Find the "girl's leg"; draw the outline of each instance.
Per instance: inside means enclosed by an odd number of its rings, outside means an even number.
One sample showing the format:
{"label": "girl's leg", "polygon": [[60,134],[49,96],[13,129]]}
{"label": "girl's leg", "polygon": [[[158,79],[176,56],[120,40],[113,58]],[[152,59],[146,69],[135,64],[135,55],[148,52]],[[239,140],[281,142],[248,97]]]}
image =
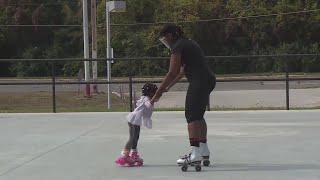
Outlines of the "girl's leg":
{"label": "girl's leg", "polygon": [[133,131],[134,133],[133,125],[130,123],[128,123],[129,129],[129,139],[125,146],[124,150],[120,153],[122,154],[121,157],[120,156],[116,162],[118,164],[123,165],[127,164],[131,166],[132,165],[136,162],[131,158],[130,157],[130,150],[132,146],[133,138]]}
{"label": "girl's leg", "polygon": [[139,157],[138,151],[137,150],[137,146],[140,134],[140,126],[134,125],[133,126],[133,135],[132,146],[130,154],[130,157],[137,163],[135,164],[139,166],[143,164],[143,159]]}
{"label": "girl's leg", "polygon": [[134,125],[133,125],[130,123],[128,123],[129,129],[129,140],[127,142],[125,146],[125,150],[129,151],[131,150],[134,137]]}
{"label": "girl's leg", "polygon": [[137,149],[137,146],[140,134],[140,126],[134,125],[132,125],[132,132],[133,130],[132,135],[132,145],[131,149]]}

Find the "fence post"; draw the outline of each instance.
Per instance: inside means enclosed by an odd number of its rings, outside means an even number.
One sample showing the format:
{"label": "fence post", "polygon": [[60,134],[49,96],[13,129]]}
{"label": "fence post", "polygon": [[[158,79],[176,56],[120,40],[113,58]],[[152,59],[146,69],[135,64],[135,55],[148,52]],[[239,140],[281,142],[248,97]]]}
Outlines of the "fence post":
{"label": "fence post", "polygon": [[53,113],[56,113],[56,95],[55,80],[55,65],[53,60],[52,62],[52,69],[51,67],[52,71],[52,97],[53,107],[52,105],[53,109]]}
{"label": "fence post", "polygon": [[287,59],[286,62],[286,109],[288,110],[290,109],[289,100],[289,64]]}
{"label": "fence post", "polygon": [[121,92],[122,102],[123,102],[125,98],[124,94],[123,85],[120,86]]}
{"label": "fence post", "polygon": [[121,85],[117,86],[119,87],[119,91],[120,99],[123,100],[122,92]]}
{"label": "fence post", "polygon": [[136,97],[136,93],[137,92],[133,91],[133,107],[136,108],[136,99],[137,101]]}
{"label": "fence post", "polygon": [[132,101],[133,100],[132,93],[132,88],[133,90],[132,85],[132,64],[131,66],[132,62],[130,61],[132,61],[130,58],[129,63],[129,88],[130,102],[129,100],[130,106],[130,112],[134,111],[133,110],[133,106]]}

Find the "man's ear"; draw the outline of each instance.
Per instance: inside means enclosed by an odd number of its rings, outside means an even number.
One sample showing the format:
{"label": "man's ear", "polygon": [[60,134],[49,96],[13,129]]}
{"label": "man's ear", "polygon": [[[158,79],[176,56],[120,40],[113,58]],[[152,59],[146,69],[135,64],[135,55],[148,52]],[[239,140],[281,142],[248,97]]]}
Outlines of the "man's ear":
{"label": "man's ear", "polygon": [[174,39],[174,37],[172,33],[168,33],[167,36],[168,42],[169,40],[171,44],[170,45],[173,43]]}

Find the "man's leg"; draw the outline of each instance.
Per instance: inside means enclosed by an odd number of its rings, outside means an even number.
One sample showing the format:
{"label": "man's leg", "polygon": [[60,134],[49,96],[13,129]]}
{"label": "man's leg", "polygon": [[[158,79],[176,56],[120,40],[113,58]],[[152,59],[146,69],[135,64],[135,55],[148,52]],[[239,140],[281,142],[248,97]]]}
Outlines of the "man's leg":
{"label": "man's leg", "polygon": [[199,136],[198,123],[199,125],[198,121],[194,121],[189,123],[188,124],[188,130],[189,138],[190,146],[194,146],[199,147]]}
{"label": "man's leg", "polygon": [[[210,156],[210,152],[207,143],[207,124],[204,118],[203,119],[206,109],[203,107],[206,106],[209,102],[209,98],[210,94],[213,90],[215,86],[215,78],[214,80],[209,86],[208,92],[207,96],[203,96],[202,102],[206,103],[201,105],[203,106],[201,110],[202,116],[202,120],[199,121],[199,127],[198,125],[199,131],[199,138],[201,151],[204,162],[204,164],[210,165],[209,164],[210,162],[208,161]],[[205,162],[206,161],[208,162]]]}
{"label": "man's leg", "polygon": [[[198,118],[197,118],[200,111],[198,102],[199,90],[198,82],[194,82],[196,83],[190,83],[187,92],[185,104],[185,115],[188,125],[188,130],[190,146],[191,150],[188,160],[192,162],[201,162],[202,158],[199,145],[199,137]],[[185,159],[186,158],[182,158],[177,160],[177,163],[180,164],[184,163]]]}
{"label": "man's leg", "polygon": [[202,143],[206,143],[207,141],[207,124],[205,120],[204,119],[199,121],[198,122],[198,126],[199,130],[198,128],[199,134],[199,141]]}
{"label": "man's leg", "polygon": [[[188,121],[188,130],[190,146],[191,150],[189,156],[187,157],[189,162],[195,163],[199,163],[200,165],[202,158],[200,149],[199,145],[200,146],[198,137],[199,137],[198,125],[198,121]],[[177,160],[178,165],[179,164],[181,164],[185,163],[185,158],[183,157]]]}
{"label": "man's leg", "polygon": [[208,160],[210,156],[210,152],[207,144],[207,125],[205,120],[204,119],[200,121],[199,122],[199,142],[201,143],[199,143],[201,151],[202,156],[204,160]]}

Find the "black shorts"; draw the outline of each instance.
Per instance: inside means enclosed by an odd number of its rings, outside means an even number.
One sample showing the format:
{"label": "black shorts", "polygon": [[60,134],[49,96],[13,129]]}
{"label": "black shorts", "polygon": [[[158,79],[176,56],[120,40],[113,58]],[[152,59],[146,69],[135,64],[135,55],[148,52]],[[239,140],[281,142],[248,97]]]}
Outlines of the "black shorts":
{"label": "black shorts", "polygon": [[216,83],[216,79],[215,78],[212,78],[208,79],[207,83],[203,83],[203,78],[202,80],[190,82],[189,85],[187,92],[185,104],[185,116],[188,124],[194,121],[199,121],[204,119],[204,114],[206,110],[207,105],[208,105],[210,93],[212,92],[215,87]]}

